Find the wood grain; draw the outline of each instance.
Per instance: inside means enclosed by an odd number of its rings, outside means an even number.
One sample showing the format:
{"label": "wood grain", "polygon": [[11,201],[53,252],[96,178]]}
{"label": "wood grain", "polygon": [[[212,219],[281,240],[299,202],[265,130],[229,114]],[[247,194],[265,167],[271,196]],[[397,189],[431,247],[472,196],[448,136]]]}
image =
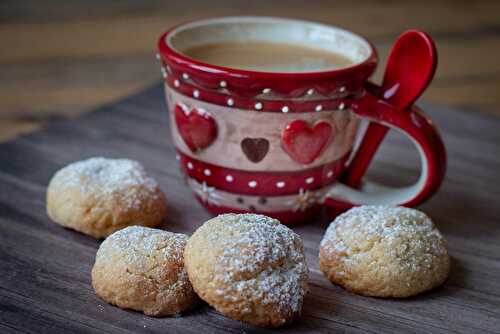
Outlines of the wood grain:
{"label": "wood grain", "polygon": [[[143,93],[90,113],[74,121],[56,120],[46,128],[0,146],[0,331],[32,333],[100,332],[105,333],[264,333],[272,330],[254,328],[226,318],[204,304],[180,318],[150,318],[136,312],[122,310],[105,303],[95,296],[90,285],[90,272],[99,242],[50,222],[45,212],[45,189],[50,178],[56,170],[71,162],[92,156],[125,157],[140,160],[157,180],[167,194],[169,214],[161,228],[191,234],[209,215],[195,201],[182,180],[168,132],[168,122],[161,87],[157,85]],[[442,190],[421,208],[432,217],[449,242],[453,266],[449,280],[440,288],[417,297],[403,300],[380,299],[357,296],[329,283],[318,269],[318,244],[329,221],[323,217],[295,229],[304,239],[307,259],[311,272],[310,283],[311,291],[306,298],[302,319],[280,332],[413,333],[445,332],[464,333],[500,333],[500,211],[500,189],[498,185],[500,154],[497,144],[500,140],[500,119],[424,104],[443,134],[449,154],[449,168]],[[409,141],[391,132],[378,156],[370,174],[374,179],[395,184],[403,184],[414,178],[418,163],[416,153],[409,149]]]}
{"label": "wood grain", "polygon": [[428,31],[436,40],[440,55],[440,63],[434,82],[423,98],[436,103],[467,107],[469,111],[483,111],[500,116],[500,61],[500,26],[498,18],[500,2],[493,0],[468,1],[447,0],[395,1],[359,0],[354,4],[348,0],[323,1],[317,0],[268,1],[222,0],[151,0],[97,1],[27,0],[21,1],[5,0],[0,2],[0,38],[2,45],[0,62],[0,141],[5,141],[17,134],[59,118],[73,117],[102,104],[109,103],[146,87],[161,78],[154,57],[156,37],[168,27],[183,21],[207,17],[230,15],[271,15],[301,18],[339,25],[366,35],[377,45],[381,55],[381,64],[374,80],[379,81],[385,65],[386,57],[395,38],[405,29],[418,28]]}

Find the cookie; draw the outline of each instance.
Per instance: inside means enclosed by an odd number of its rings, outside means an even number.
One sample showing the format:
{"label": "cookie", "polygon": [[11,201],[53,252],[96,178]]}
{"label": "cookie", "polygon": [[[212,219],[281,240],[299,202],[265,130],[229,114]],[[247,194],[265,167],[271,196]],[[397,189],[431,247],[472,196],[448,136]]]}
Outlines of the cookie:
{"label": "cookie", "polygon": [[144,312],[146,315],[157,316],[162,316],[178,314],[193,307],[198,299],[190,283],[184,266],[183,253],[188,237],[184,235],[145,227],[131,226],[114,233],[104,240],[98,250],[92,272],[92,285],[97,295],[106,302],[116,305],[121,308],[126,308]]}
{"label": "cookie", "polygon": [[428,216],[418,210],[401,207],[377,206],[361,206],[350,210],[336,218],[329,226],[321,242],[319,256],[321,270],[330,281],[356,293],[369,296],[402,298],[412,296],[441,285],[446,279],[450,270],[450,261],[446,241]]}
{"label": "cookie", "polygon": [[277,327],[289,323],[300,314],[304,297],[307,291],[308,270],[305,259],[302,241],[298,235],[278,221],[263,215],[249,214],[224,214],[209,220],[198,229],[189,240],[185,250],[185,264],[191,282],[198,295],[209,304],[221,313],[231,318],[259,326]]}
{"label": "cookie", "polygon": [[58,171],[50,181],[47,191],[47,213],[53,221],[65,227],[70,228],[97,238],[103,238],[122,228],[133,225],[139,225],[153,227],[159,225],[165,216],[166,212],[165,196],[154,179],[147,175],[142,165],[135,161],[124,159],[110,159],[98,157],[73,163]]}

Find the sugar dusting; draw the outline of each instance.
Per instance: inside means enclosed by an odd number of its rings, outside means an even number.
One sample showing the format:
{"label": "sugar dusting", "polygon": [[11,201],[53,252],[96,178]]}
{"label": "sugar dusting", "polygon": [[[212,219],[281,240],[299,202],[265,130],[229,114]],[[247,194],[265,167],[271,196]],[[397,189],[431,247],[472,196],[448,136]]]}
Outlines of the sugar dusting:
{"label": "sugar dusting", "polygon": [[61,190],[69,188],[78,188],[82,197],[92,197],[98,200],[105,200],[111,196],[119,194],[123,206],[136,208],[140,207],[142,199],[146,196],[158,196],[158,185],[156,181],[147,175],[142,165],[136,161],[125,159],[111,159],[99,157],[96,157],[85,160],[76,162],[69,165],[57,172],[51,182],[55,186]]}
{"label": "sugar dusting", "polygon": [[103,241],[104,249],[111,249],[122,254],[124,259],[127,263],[136,264],[142,262],[142,258],[160,255],[169,258],[173,261],[183,262],[183,250],[188,238],[186,235],[157,229],[139,226],[130,226],[114,233]]}
{"label": "sugar dusting", "polygon": [[[139,226],[131,226],[115,232],[103,241],[96,255],[96,260],[93,270],[102,273],[104,289],[113,291],[113,296],[127,307],[142,310],[147,314],[163,314],[166,310],[168,315],[172,315],[172,307],[178,308],[176,312],[182,312],[185,306],[191,299],[194,303],[196,297],[184,266],[183,253],[188,239],[186,235],[162,230]],[[130,283],[134,284],[127,289],[122,291],[117,287]]]}
{"label": "sugar dusting", "polygon": [[329,226],[320,244],[324,251],[341,256],[347,268],[357,264],[370,254],[371,249],[378,244],[385,244],[386,257],[397,259],[399,264],[412,271],[418,271],[423,268],[431,269],[433,262],[433,258],[438,257],[447,252],[444,239],[429,217],[422,212],[417,210],[403,207],[379,206],[361,206],[352,209],[336,218]]}
{"label": "sugar dusting", "polygon": [[229,301],[243,300],[248,301],[241,313],[250,313],[252,309],[252,303],[258,301],[262,304],[268,304],[278,308],[281,314],[288,314],[295,313],[300,311],[304,295],[307,291],[307,285],[308,269],[306,265],[302,242],[298,235],[278,221],[262,215],[248,214],[239,215],[225,214],[212,220],[215,224],[219,224],[231,237],[222,237],[216,233],[211,234],[212,243],[222,250],[217,259],[213,284],[217,285],[216,293],[222,296]]}
{"label": "sugar dusting", "polygon": [[180,285],[184,285],[191,290],[186,271],[183,265],[183,251],[188,239],[187,235],[162,230],[139,226],[130,226],[114,233],[107,238],[101,245],[97,254],[96,262],[99,261],[105,262],[110,261],[116,263],[118,257],[126,267],[128,273],[142,276],[147,279],[154,279],[150,273],[157,269],[162,270],[159,266],[165,267],[167,263],[171,264],[172,268],[176,268],[177,272],[171,277],[175,280],[171,282],[163,281],[158,283],[163,289],[167,288],[175,291]]}

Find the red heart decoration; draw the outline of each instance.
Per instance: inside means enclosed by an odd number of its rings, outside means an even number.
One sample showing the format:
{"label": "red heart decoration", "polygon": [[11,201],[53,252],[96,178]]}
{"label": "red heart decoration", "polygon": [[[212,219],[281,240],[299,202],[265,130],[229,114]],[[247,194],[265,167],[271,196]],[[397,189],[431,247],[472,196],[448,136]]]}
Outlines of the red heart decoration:
{"label": "red heart decoration", "polygon": [[193,108],[191,109],[184,105],[177,104],[175,108],[175,119],[178,131],[186,144],[193,152],[198,151],[207,147],[214,141],[217,135],[217,126],[215,121],[209,113],[202,109]]}
{"label": "red heart decoration", "polygon": [[303,164],[310,164],[319,156],[328,143],[333,133],[333,128],[329,123],[322,121],[317,123],[311,128],[305,120],[294,120],[287,125],[282,134],[282,146],[291,158],[296,161]]}

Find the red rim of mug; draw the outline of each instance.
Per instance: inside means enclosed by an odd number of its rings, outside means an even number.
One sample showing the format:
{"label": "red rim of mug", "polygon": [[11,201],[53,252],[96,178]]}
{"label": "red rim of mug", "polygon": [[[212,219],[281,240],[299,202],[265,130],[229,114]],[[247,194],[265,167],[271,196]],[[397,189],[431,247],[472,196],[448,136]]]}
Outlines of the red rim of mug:
{"label": "red rim of mug", "polygon": [[[228,79],[258,81],[278,81],[294,79],[293,80],[298,88],[304,85],[314,85],[314,80],[320,80],[331,79],[335,77],[349,78],[354,73],[362,73],[368,77],[373,73],[377,64],[378,60],[377,52],[373,45],[366,38],[361,35],[336,26],[316,23],[311,21],[290,19],[277,17],[255,16],[227,17],[215,18],[185,22],[174,27],[162,34],[158,41],[158,49],[163,60],[176,65],[181,68],[188,69],[192,73],[203,73],[211,76],[215,76],[220,80]],[[351,66],[330,70],[306,72],[270,72],[245,70],[215,65],[203,62],[189,57],[174,48],[167,43],[167,39],[172,38],[176,32],[189,25],[195,22],[200,24],[213,22],[238,19],[243,18],[261,20],[270,20],[286,22],[295,22],[303,24],[308,24],[321,25],[327,28],[341,30],[350,34],[360,39],[369,47],[370,53],[364,60]]]}

